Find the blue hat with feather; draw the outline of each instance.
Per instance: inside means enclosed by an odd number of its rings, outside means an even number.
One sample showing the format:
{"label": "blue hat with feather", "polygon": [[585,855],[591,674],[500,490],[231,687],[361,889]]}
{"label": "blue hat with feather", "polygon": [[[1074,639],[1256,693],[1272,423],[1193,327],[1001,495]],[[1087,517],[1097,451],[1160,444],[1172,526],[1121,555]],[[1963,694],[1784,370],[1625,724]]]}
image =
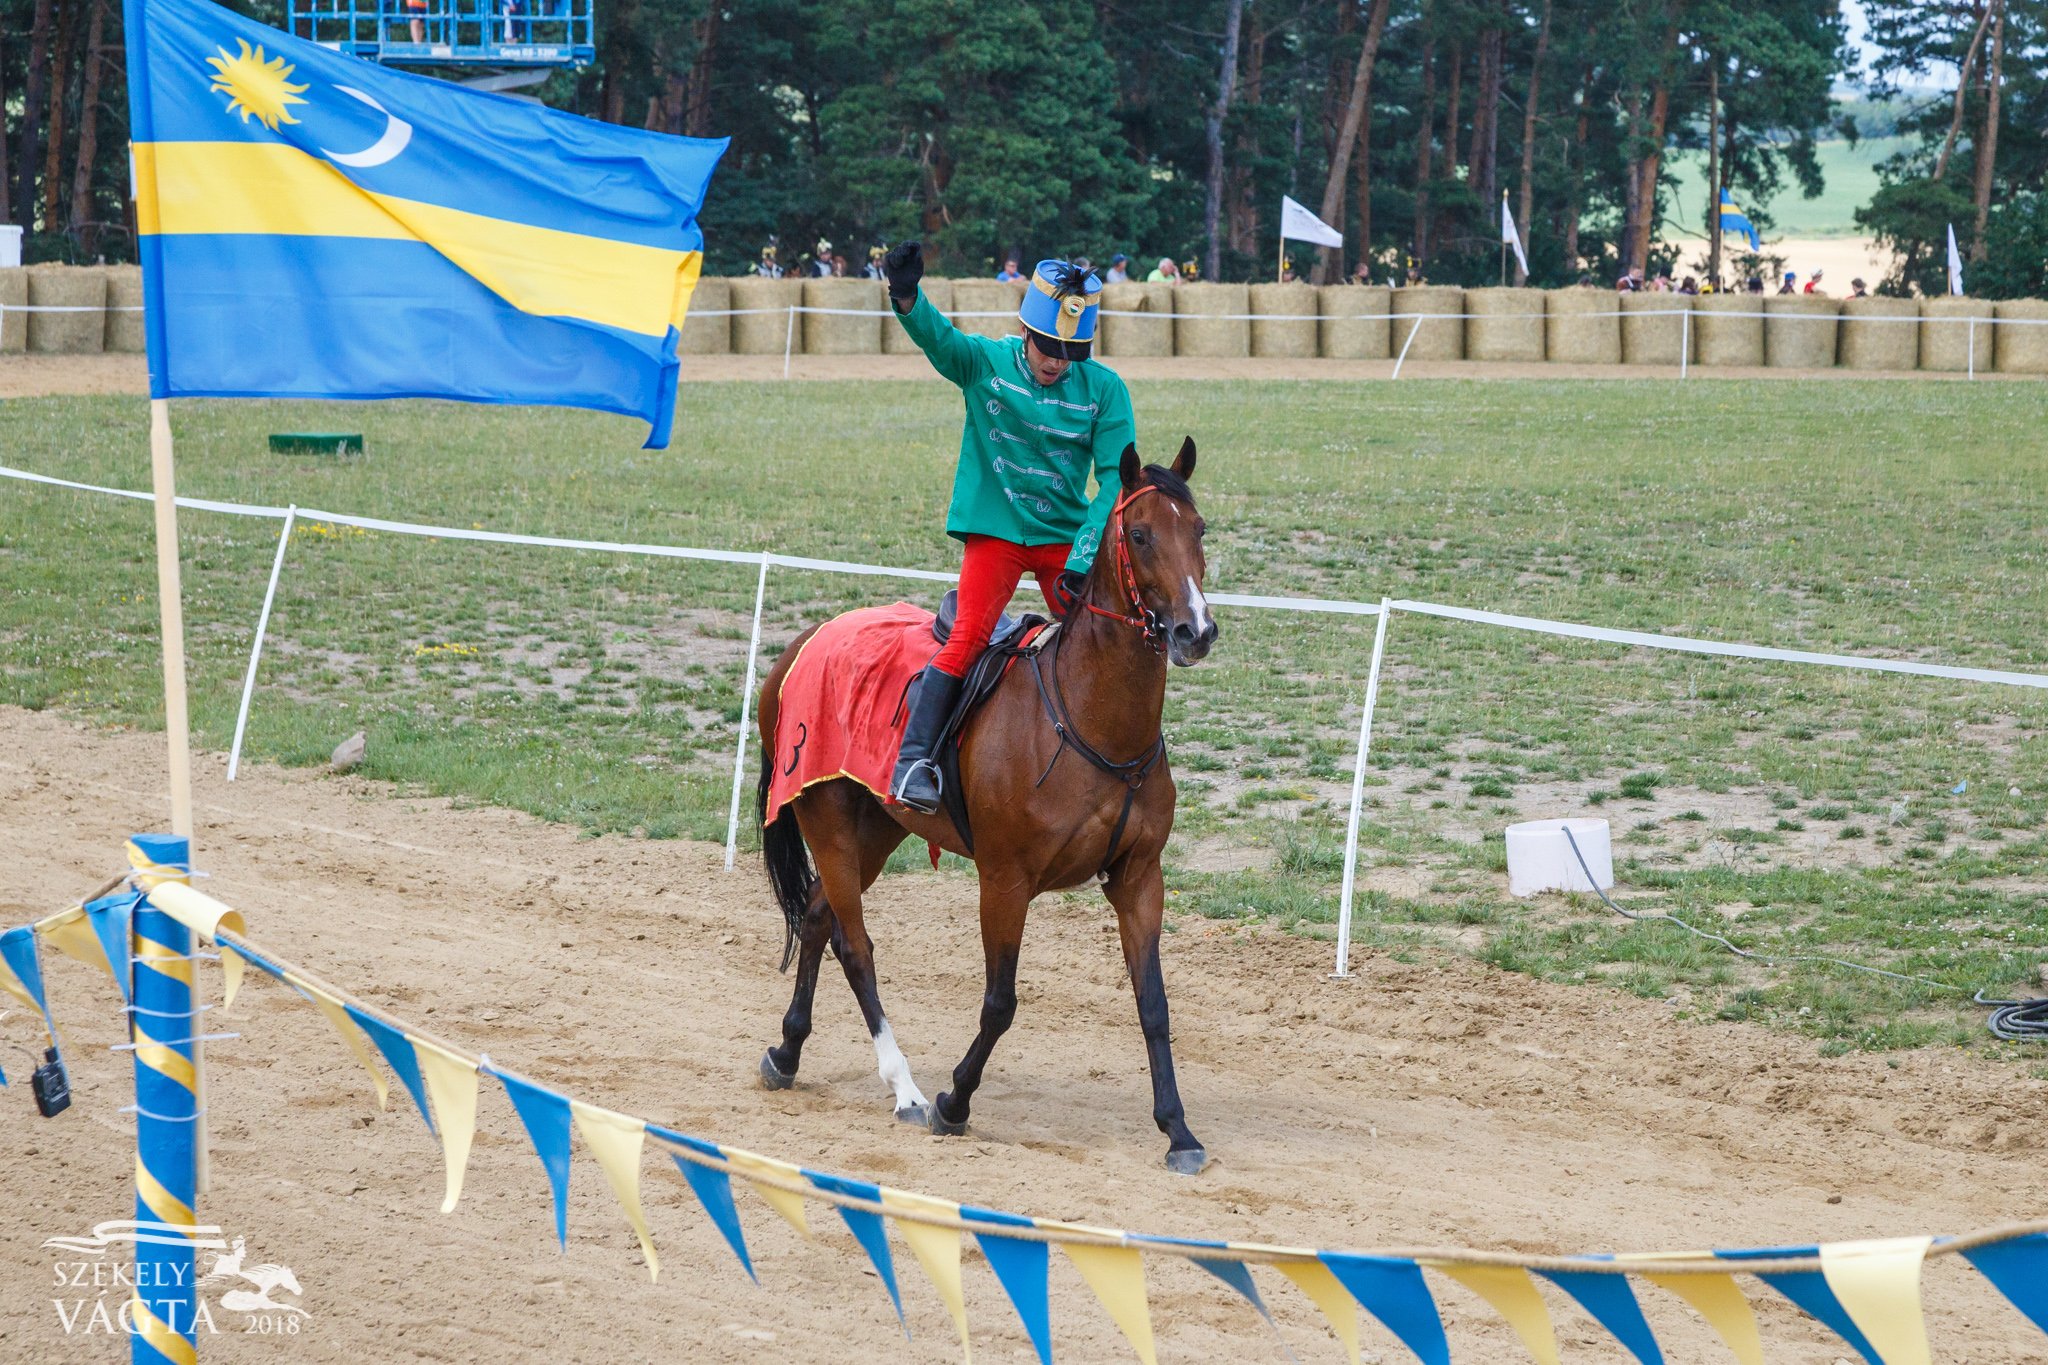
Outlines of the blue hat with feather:
{"label": "blue hat with feather", "polygon": [[1066,261],[1049,259],[1037,264],[1024,294],[1019,316],[1038,348],[1048,354],[1073,361],[1089,359],[1097,324],[1102,282],[1092,271]]}

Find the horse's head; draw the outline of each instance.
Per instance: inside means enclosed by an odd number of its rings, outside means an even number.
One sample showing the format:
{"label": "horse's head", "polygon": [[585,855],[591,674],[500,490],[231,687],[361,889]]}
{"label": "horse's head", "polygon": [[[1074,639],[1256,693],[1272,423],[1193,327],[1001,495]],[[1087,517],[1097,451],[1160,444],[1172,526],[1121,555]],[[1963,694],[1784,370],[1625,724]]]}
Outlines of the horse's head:
{"label": "horse's head", "polygon": [[1202,588],[1206,567],[1203,539],[1205,528],[1188,483],[1196,464],[1196,444],[1187,437],[1170,467],[1141,466],[1135,446],[1126,446],[1121,463],[1122,490],[1101,554],[1113,557],[1112,569],[1120,595],[1150,639],[1161,642],[1173,664],[1188,667],[1206,656],[1219,634]]}

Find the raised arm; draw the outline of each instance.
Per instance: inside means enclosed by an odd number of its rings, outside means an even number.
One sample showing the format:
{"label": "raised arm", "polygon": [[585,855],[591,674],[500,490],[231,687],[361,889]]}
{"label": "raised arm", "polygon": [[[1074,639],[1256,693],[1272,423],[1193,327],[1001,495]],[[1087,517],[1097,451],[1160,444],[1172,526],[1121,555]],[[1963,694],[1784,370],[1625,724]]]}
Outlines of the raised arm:
{"label": "raised arm", "polygon": [[942,376],[964,388],[977,378],[982,355],[973,340],[955,328],[923,294],[918,286],[925,269],[919,241],[900,242],[883,260],[892,310],[898,315],[906,331]]}
{"label": "raised arm", "polygon": [[1073,547],[1067,566],[1073,572],[1086,573],[1094,561],[1111,512],[1122,490],[1120,468],[1124,448],[1135,444],[1135,419],[1128,391],[1119,380],[1105,393],[1093,432],[1092,459],[1098,486]]}

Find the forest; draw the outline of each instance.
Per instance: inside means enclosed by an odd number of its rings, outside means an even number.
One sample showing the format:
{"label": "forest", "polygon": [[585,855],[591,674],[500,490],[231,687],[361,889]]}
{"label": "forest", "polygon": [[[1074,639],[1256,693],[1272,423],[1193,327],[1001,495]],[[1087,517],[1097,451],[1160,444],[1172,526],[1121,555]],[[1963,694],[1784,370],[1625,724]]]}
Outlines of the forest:
{"label": "forest", "polygon": [[[1281,196],[1289,194],[1345,233],[1344,249],[1289,246],[1304,277],[1335,281],[1364,261],[1381,280],[1414,266],[1432,281],[1478,284],[1498,278],[1502,196],[1529,246],[1527,283],[1552,286],[1640,267],[1736,276],[1768,265],[1772,197],[1829,193],[1815,149],[1827,140],[1905,134],[1856,221],[1899,255],[1887,292],[1942,289],[1946,231],[1954,226],[1975,295],[2048,295],[2048,0],[1866,0],[1868,60],[1858,62],[1837,0],[1014,0],[597,0],[597,61],[530,90],[551,105],[615,123],[733,140],[703,217],[710,271],[743,272],[772,241],[790,262],[823,237],[857,263],[869,245],[922,236],[943,271],[980,274],[1010,255],[1173,256],[1212,280],[1271,277]],[[133,255],[119,0],[0,0],[0,221],[24,226],[29,260],[122,260]],[[1767,238],[1762,258],[1720,235],[1704,205],[1689,206],[1705,237],[1669,242],[1674,155],[1703,157],[1710,189],[1741,204]],[[235,6],[281,24],[283,0]]]}

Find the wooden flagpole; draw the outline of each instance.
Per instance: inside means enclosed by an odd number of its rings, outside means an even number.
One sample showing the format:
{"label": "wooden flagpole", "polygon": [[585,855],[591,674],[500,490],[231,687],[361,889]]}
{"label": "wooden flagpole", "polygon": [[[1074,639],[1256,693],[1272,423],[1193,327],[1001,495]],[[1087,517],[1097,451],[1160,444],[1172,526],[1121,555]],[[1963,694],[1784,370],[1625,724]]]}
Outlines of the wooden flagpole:
{"label": "wooden flagpole", "polygon": [[153,398],[150,407],[151,452],[161,636],[172,833],[188,838],[194,833],[191,796],[189,718],[187,700],[180,569],[174,486],[173,445],[166,398]]}

